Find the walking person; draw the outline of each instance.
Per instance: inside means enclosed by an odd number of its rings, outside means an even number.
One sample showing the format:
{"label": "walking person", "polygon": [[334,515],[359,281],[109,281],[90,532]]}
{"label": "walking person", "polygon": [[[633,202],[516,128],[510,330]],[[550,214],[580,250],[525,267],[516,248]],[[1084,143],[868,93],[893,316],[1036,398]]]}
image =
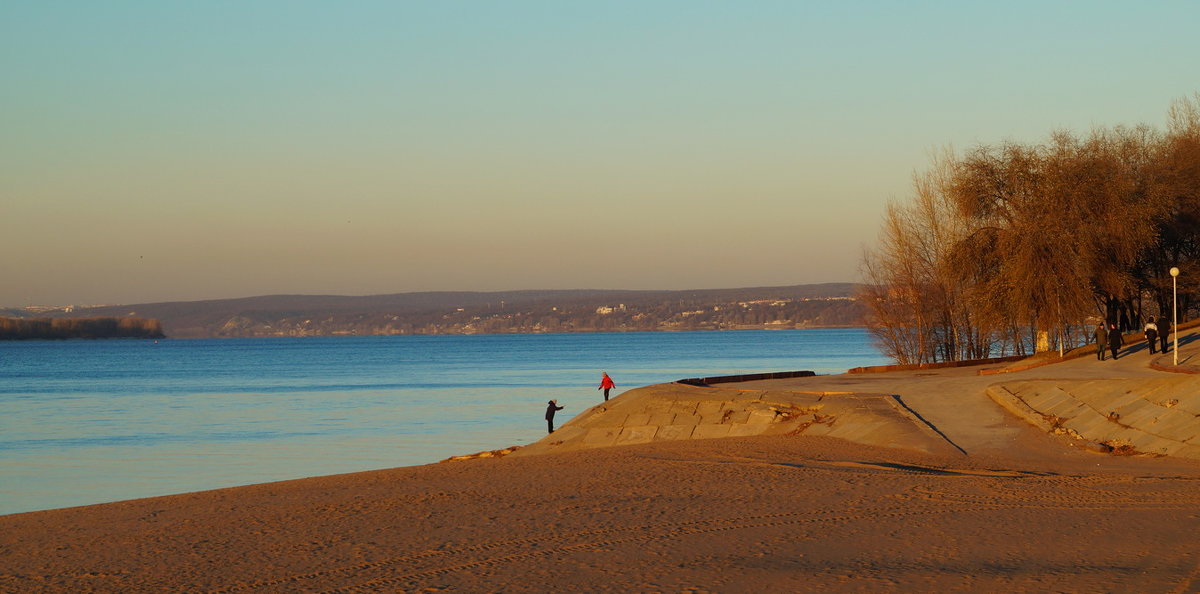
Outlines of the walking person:
{"label": "walking person", "polygon": [[1113,360],[1118,360],[1118,354],[1123,342],[1123,337],[1119,329],[1116,324],[1111,324],[1108,333],[1108,338],[1111,355]]}
{"label": "walking person", "polygon": [[603,396],[605,401],[608,401],[609,397],[609,393],[612,388],[615,388],[615,383],[606,372],[602,372],[602,379],[598,389],[603,389]]}
{"label": "walking person", "polygon": [[554,429],[553,421],[556,411],[564,409],[562,407],[557,405],[557,400],[549,400],[545,416],[548,426],[548,433],[553,433]]}
{"label": "walking person", "polygon": [[1105,351],[1108,347],[1108,333],[1104,323],[1099,323],[1095,331],[1094,335],[1097,347],[1096,355],[1098,360],[1103,361],[1105,360]]}
{"label": "walking person", "polygon": [[1160,352],[1164,354],[1168,352],[1168,335],[1171,330],[1171,324],[1169,319],[1163,316],[1159,321],[1158,325],[1159,327],[1158,333],[1160,341]]}
{"label": "walking person", "polygon": [[1155,354],[1158,341],[1158,329],[1154,317],[1150,317],[1144,328],[1144,335],[1149,347],[1150,354]]}

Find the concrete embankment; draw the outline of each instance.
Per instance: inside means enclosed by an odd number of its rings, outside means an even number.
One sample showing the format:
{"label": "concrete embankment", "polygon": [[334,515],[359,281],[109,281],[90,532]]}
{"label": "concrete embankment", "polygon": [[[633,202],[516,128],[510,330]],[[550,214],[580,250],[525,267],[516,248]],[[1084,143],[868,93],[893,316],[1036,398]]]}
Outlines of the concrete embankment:
{"label": "concrete embankment", "polygon": [[904,448],[933,453],[958,453],[957,449],[890,394],[742,389],[728,387],[691,385],[677,382],[634,389],[582,413],[545,438],[513,453],[517,456],[663,441],[763,435],[792,434],[830,436],[865,444]]}
{"label": "concrete embankment", "polygon": [[[1141,359],[1149,348],[1138,340],[1126,341],[1127,352],[1120,360],[1119,372],[1142,377],[1117,377],[1036,379],[1004,382],[987,387],[988,396],[1008,411],[1044,431],[1087,442],[1093,449],[1121,454],[1148,454],[1200,459],[1200,377],[1196,362],[1200,349],[1197,320],[1179,327],[1179,353],[1162,353]],[[1072,363],[1098,371],[1108,369],[1118,363],[1089,360]]]}
{"label": "concrete embankment", "polygon": [[1146,345],[1129,340],[1119,361],[1096,361],[1090,346],[1064,357],[1037,356],[1019,361],[997,360],[901,368],[858,369],[851,373],[816,377],[804,372],[698,379],[638,388],[582,412],[551,435],[512,454],[519,456],[663,441],[780,434],[828,436],[865,444],[941,453],[1037,457],[1054,456],[1052,443],[1026,439],[1029,425],[1064,438],[1061,447],[1085,445],[1094,450],[1125,454],[1166,455],[1200,460],[1200,376],[1192,375],[1200,358],[1200,336],[1190,323],[1181,328],[1179,365],[1174,364],[1175,354],[1148,356]]}
{"label": "concrete embankment", "polygon": [[1086,441],[1105,451],[1162,455],[1200,459],[1200,377],[1176,375],[1150,379],[1111,379],[1086,381],[1038,380],[1002,383],[988,387],[988,395],[1001,406],[1032,424],[1052,433]]}

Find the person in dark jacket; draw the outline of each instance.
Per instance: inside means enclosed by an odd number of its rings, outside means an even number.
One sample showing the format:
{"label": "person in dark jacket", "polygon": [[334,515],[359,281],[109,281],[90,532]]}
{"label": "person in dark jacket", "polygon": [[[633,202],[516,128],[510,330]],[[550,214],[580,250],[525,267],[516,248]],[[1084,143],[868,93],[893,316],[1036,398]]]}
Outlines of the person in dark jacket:
{"label": "person in dark jacket", "polygon": [[1118,353],[1123,343],[1123,337],[1116,324],[1111,324],[1108,333],[1109,346],[1113,360],[1118,360]]}
{"label": "person in dark jacket", "polygon": [[1170,320],[1164,317],[1158,322],[1158,333],[1161,345],[1160,352],[1164,353],[1168,353],[1168,335],[1171,330]]}
{"label": "person in dark jacket", "polygon": [[1097,347],[1096,355],[1098,360],[1105,361],[1105,352],[1108,347],[1108,333],[1104,323],[1099,323],[1095,331],[1094,335]]}
{"label": "person in dark jacket", "polygon": [[549,400],[545,416],[548,426],[548,433],[553,433],[554,429],[553,422],[555,412],[564,408],[557,405],[556,400]]}

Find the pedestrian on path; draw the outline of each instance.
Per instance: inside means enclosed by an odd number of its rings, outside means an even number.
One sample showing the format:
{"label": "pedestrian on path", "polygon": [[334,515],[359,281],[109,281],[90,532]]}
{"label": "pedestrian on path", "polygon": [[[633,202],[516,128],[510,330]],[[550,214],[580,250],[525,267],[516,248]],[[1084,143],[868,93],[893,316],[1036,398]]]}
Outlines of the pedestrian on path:
{"label": "pedestrian on path", "polygon": [[1158,341],[1158,329],[1154,317],[1150,317],[1144,328],[1144,335],[1149,347],[1150,354],[1155,354]]}
{"label": "pedestrian on path", "polygon": [[1119,329],[1114,323],[1109,326],[1108,337],[1109,345],[1113,361],[1118,359],[1118,354],[1123,342],[1123,337]]}
{"label": "pedestrian on path", "polygon": [[1160,341],[1160,352],[1164,353],[1168,353],[1168,335],[1171,330],[1170,320],[1164,317],[1159,320],[1159,329],[1158,333]]}
{"label": "pedestrian on path", "polygon": [[1094,335],[1097,347],[1096,354],[1098,360],[1103,361],[1105,360],[1105,351],[1108,347],[1108,333],[1104,323],[1099,323],[1095,331]]}
{"label": "pedestrian on path", "polygon": [[615,383],[606,372],[602,372],[602,379],[598,389],[603,389],[603,396],[605,401],[608,401],[609,397],[609,393],[612,388],[615,388]]}
{"label": "pedestrian on path", "polygon": [[553,433],[554,429],[553,421],[556,411],[564,409],[562,407],[557,405],[557,400],[549,400],[545,416],[548,426],[548,433]]}

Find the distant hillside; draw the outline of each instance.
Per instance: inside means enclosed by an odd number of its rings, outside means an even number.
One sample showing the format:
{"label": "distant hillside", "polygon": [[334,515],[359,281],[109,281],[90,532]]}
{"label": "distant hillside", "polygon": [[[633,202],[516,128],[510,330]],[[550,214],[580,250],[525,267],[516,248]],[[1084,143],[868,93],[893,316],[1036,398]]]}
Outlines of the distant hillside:
{"label": "distant hillside", "polygon": [[567,290],[492,292],[431,292],[368,296],[280,295],[236,299],[36,310],[37,317],[104,316],[153,318],[161,321],[165,335],[175,338],[426,334],[525,333],[600,331],[711,330],[753,328],[782,328],[862,325],[862,307],[852,298],[856,286],[850,282],[794,286],[674,291]]}

